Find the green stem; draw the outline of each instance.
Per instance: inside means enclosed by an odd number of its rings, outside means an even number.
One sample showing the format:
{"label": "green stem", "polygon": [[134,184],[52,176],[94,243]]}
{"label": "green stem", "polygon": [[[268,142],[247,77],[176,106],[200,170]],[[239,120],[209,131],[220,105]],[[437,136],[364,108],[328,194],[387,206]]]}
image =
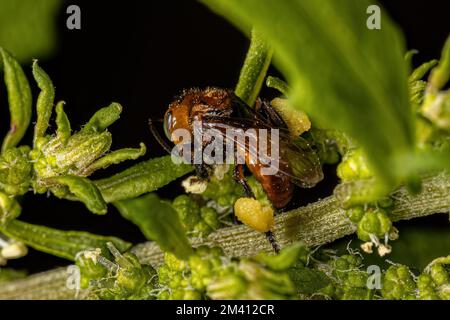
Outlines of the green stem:
{"label": "green stem", "polygon": [[[331,196],[308,206],[299,208],[277,216],[276,221],[275,235],[278,241],[282,246],[296,242],[302,241],[309,246],[316,246],[328,243],[355,232],[356,227],[346,216],[335,197]],[[394,221],[410,219],[450,211],[450,175],[442,174],[437,176],[425,179],[422,192],[412,197],[405,188],[401,188],[392,194],[394,205],[392,216]],[[5,284],[0,287],[0,299],[75,299],[75,291],[67,288],[66,281],[68,276],[66,268],[60,268],[32,276],[28,278]],[[220,246],[228,256],[250,256],[262,251],[270,252],[272,250],[264,235],[242,225],[218,230],[202,241],[196,240],[192,242],[194,246],[205,244]],[[132,250],[140,259],[142,263],[149,263],[156,266],[161,263],[163,254],[157,245],[151,241],[135,246]],[[82,298],[85,293],[81,292],[76,298]]]}
{"label": "green stem", "polygon": [[249,106],[253,106],[258,96],[271,61],[273,51],[259,32],[254,29],[252,31],[250,47],[243,65],[235,91],[236,95],[246,102]]}

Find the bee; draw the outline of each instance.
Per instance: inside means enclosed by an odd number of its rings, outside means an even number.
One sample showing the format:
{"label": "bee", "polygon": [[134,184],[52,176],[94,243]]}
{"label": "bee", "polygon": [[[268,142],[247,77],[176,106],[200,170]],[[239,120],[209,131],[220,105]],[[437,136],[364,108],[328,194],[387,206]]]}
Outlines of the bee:
{"label": "bee", "polygon": [[[254,108],[250,107],[230,90],[211,87],[204,89],[190,89],[185,91],[169,105],[164,117],[164,132],[168,139],[176,145],[186,143],[194,144],[192,140],[186,142],[174,134],[177,129],[185,129],[195,136],[194,123],[201,123],[201,132],[214,132],[222,135],[221,144],[233,144],[236,157],[234,157],[234,179],[241,184],[247,197],[254,198],[254,194],[247,182],[244,173],[245,165],[261,185],[275,209],[281,209],[287,205],[292,198],[295,184],[306,189],[314,186],[324,178],[318,156],[311,148],[308,142],[300,137],[292,138],[284,121],[269,102],[257,99]],[[266,139],[270,155],[277,165],[277,170],[271,174],[264,173],[269,166],[268,162],[260,158],[261,154],[249,143],[252,139],[258,146],[261,139]],[[208,179],[215,164],[195,163],[196,174],[201,179]],[[160,144],[170,153],[172,149],[159,135],[151,120],[149,120],[150,128],[153,134]],[[203,150],[214,142],[214,138],[205,133],[197,145]],[[236,135],[229,132],[241,132],[249,129],[255,129],[249,139],[244,141],[236,139]],[[272,135],[262,137],[260,129],[265,129],[269,131],[276,129],[278,136],[278,143],[274,145]],[[266,234],[275,249],[273,234],[270,231]],[[243,155],[244,163],[237,161],[239,155]]]}

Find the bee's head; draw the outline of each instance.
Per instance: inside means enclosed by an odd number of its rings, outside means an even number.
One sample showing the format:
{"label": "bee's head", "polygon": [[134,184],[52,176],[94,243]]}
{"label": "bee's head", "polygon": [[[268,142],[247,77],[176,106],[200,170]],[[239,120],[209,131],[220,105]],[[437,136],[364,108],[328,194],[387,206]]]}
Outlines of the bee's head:
{"label": "bee's head", "polygon": [[175,130],[181,129],[190,131],[190,124],[189,126],[190,121],[189,116],[190,118],[190,107],[186,104],[181,101],[174,101],[169,107],[165,114],[164,121],[164,130],[165,134],[168,139],[176,144],[180,141],[175,137],[178,136],[173,134]]}
{"label": "bee's head", "polygon": [[190,133],[192,130],[191,124],[196,120],[202,120],[203,117],[209,115],[218,115],[231,110],[231,96],[228,90],[217,88],[207,88],[202,90],[197,88],[187,90],[183,91],[181,95],[172,103],[170,105],[165,115],[164,122],[164,130],[167,138],[176,144],[179,142],[175,135],[173,134],[175,130],[180,129],[188,130]]}

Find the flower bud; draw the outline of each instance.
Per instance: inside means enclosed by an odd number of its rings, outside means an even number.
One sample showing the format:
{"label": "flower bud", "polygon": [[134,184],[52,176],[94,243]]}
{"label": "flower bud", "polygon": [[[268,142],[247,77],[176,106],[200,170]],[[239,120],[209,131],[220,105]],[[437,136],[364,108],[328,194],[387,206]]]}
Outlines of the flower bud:
{"label": "flower bud", "polygon": [[391,266],[385,273],[382,280],[382,287],[381,292],[384,298],[389,299],[401,300],[408,299],[414,299],[415,295],[416,285],[414,281],[410,270],[406,266],[401,265],[397,266]]}
{"label": "flower bud", "polygon": [[363,241],[370,241],[371,239],[370,234],[374,235],[378,237],[382,237],[391,230],[392,223],[387,214],[385,210],[381,209],[371,210],[367,211],[361,220],[358,224],[357,234],[359,239]]}
{"label": "flower bud", "polygon": [[367,179],[373,176],[368,164],[366,157],[361,148],[353,149],[347,152],[343,158],[341,163],[338,165],[337,172],[338,177],[342,179],[342,181],[347,181]]}
{"label": "flower bud", "polygon": [[21,147],[19,148],[12,148],[5,151],[0,157],[0,189],[11,195],[22,195],[28,191],[31,178],[31,170],[32,168],[31,163],[28,157],[29,147]]}

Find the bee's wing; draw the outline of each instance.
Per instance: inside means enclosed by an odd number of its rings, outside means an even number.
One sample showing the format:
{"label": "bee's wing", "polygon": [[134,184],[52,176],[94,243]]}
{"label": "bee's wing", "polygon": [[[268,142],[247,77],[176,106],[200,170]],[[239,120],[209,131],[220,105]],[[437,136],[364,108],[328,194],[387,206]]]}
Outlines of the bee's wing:
{"label": "bee's wing", "polygon": [[[289,168],[284,174],[292,178],[292,182],[301,187],[306,188],[310,188],[314,186],[323,179],[323,173],[319,158],[315,151],[311,147],[309,143],[305,139],[298,137],[294,140],[290,139],[288,134],[280,134],[280,161],[286,162]],[[281,169],[284,166],[280,166]]]}
{"label": "bee's wing", "polygon": [[[209,117],[203,120],[203,128],[213,130],[218,134],[221,134],[225,143],[228,141],[234,143],[240,148],[248,153],[252,159],[257,159],[260,155],[258,151],[259,143],[256,147],[251,145],[238,139],[236,140],[233,135],[228,135],[225,130],[247,130],[246,135],[251,138],[258,139],[258,133],[252,133],[247,129],[278,129],[278,158],[279,162],[277,166],[278,173],[287,176],[297,185],[304,188],[309,188],[314,186],[323,179],[323,173],[318,156],[305,139],[299,137],[294,140],[291,138],[288,130],[283,128],[273,128],[268,124],[264,122],[255,123],[253,119],[244,118],[222,117]],[[271,135],[269,132],[266,137],[271,140]],[[271,150],[269,157],[275,155]],[[268,141],[269,145],[272,143]]]}

